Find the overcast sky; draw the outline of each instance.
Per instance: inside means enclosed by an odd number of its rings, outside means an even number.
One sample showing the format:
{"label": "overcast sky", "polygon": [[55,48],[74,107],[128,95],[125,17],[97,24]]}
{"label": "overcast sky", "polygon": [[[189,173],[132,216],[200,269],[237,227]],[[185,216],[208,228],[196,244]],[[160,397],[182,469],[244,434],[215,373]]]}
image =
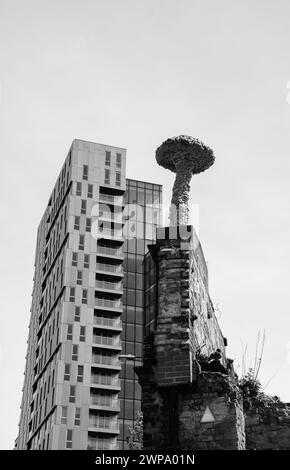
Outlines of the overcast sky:
{"label": "overcast sky", "polygon": [[289,281],[290,267],[289,158],[290,136],[290,71],[290,4],[288,0],[49,0],[0,0],[0,73],[1,95],[0,113],[1,165],[1,241],[0,394],[0,448],[11,448],[17,435],[31,299],[36,230],[56,178],[73,139],[78,138],[127,148],[127,176],[163,184],[167,199],[172,187],[173,175],[155,164],[155,149],[166,138],[180,134],[189,134],[202,140],[215,150],[216,162],[212,169],[192,179],[192,202],[199,205],[201,240],[209,268],[211,296],[214,304],[218,304],[220,323],[229,343],[228,356],[234,358],[239,372],[242,352],[241,343],[248,344],[248,360],[253,362],[256,337],[259,330],[266,330],[266,342],[260,378],[264,385],[270,380],[266,390],[290,402],[290,296]]}

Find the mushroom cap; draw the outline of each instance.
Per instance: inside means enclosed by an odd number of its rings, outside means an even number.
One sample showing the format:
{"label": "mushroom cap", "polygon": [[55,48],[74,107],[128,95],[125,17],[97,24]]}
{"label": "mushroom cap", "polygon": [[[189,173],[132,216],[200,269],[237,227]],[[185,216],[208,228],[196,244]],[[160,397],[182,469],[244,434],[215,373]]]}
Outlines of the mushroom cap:
{"label": "mushroom cap", "polygon": [[201,141],[190,136],[180,135],[180,136],[167,139],[156,149],[156,160],[159,165],[176,173],[176,165],[184,163],[186,167],[191,169],[193,174],[196,174],[204,171],[214,164],[215,159],[213,151],[202,142]]}

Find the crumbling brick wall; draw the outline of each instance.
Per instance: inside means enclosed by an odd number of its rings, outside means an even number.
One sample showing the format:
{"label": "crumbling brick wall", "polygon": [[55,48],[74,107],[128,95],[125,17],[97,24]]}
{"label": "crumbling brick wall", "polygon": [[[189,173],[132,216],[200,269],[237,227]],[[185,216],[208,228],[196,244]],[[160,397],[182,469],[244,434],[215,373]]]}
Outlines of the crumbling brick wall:
{"label": "crumbling brick wall", "polygon": [[197,365],[196,356],[200,354],[207,356],[217,348],[221,349],[224,363],[225,357],[224,339],[215,316],[208,292],[207,279],[207,271],[200,245],[196,241],[193,230],[191,239],[184,244],[180,239],[158,238],[155,248],[152,252],[157,266],[157,276],[158,294],[155,330],[144,339],[144,364],[136,369],[142,389],[142,406],[144,425],[144,449],[178,448],[183,449],[205,450],[224,449],[290,449],[290,411],[288,407],[276,405],[269,407],[252,407],[244,411],[240,392],[235,375],[228,375],[217,372],[201,372]]}
{"label": "crumbling brick wall", "polygon": [[[165,449],[172,448],[200,450],[245,450],[245,436],[244,417],[240,393],[235,378],[218,373],[208,372],[201,373],[194,383],[173,384],[169,386],[158,386],[155,374],[156,370],[155,366],[144,366],[138,369],[139,380],[142,387],[142,406],[144,425],[143,444],[145,449]],[[213,419],[209,421],[203,419],[207,409],[210,410]]]}
{"label": "crumbling brick wall", "polygon": [[[198,354],[208,355],[219,348],[225,362],[225,350],[224,339],[214,314],[207,287],[207,271],[201,248],[192,228],[192,236],[186,243],[178,239],[158,238],[154,254],[157,267],[157,279],[158,291],[156,323],[155,331],[144,340],[144,365],[136,369],[142,389],[142,406],[144,425],[144,448],[149,449],[169,448],[192,449],[237,449],[244,448],[244,423],[240,400],[234,378],[217,372],[199,374],[195,359]],[[200,422],[208,404],[214,409],[215,418],[213,423]]]}
{"label": "crumbling brick wall", "polygon": [[165,238],[157,239],[158,254],[156,259],[158,276],[157,282],[158,286],[158,309],[155,340],[157,350],[159,344],[161,349],[169,350],[171,354],[177,346],[179,350],[181,342],[188,340],[192,351],[207,356],[218,348],[222,351],[223,358],[225,354],[225,340],[218,324],[208,290],[207,268],[201,246],[192,226],[187,228],[191,230],[190,238],[185,242],[179,239],[174,240]]}
{"label": "crumbling brick wall", "polygon": [[[243,450],[245,447],[245,440],[244,419],[242,403],[240,392],[235,378],[218,373],[204,372],[198,378],[196,383],[189,393],[182,393],[179,398],[179,439],[181,448],[185,449],[189,448],[197,450]],[[210,419],[203,421],[206,411],[211,415]]]}
{"label": "crumbling brick wall", "polygon": [[269,406],[252,406],[245,411],[246,437],[246,448],[249,450],[290,450],[290,406],[283,403],[279,404],[272,404]]}

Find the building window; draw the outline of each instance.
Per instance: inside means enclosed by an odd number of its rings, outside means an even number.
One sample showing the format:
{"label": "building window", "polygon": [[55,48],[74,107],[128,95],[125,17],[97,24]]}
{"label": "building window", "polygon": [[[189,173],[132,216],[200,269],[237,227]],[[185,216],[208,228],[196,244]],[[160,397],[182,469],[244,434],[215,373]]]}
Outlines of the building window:
{"label": "building window", "polygon": [[93,186],[92,184],[88,184],[88,188],[87,197],[89,198],[93,198]]}
{"label": "building window", "polygon": [[74,403],[75,401],[76,388],[75,385],[71,385],[70,387],[69,398],[69,402]]}
{"label": "building window", "polygon": [[82,271],[77,271],[77,284],[80,285],[82,284]]}
{"label": "building window", "polygon": [[99,437],[98,438],[90,437],[88,440],[88,450],[110,450],[111,448],[110,442],[111,444],[111,442],[109,438],[105,438]]}
{"label": "building window", "polygon": [[74,228],[75,230],[79,230],[80,228],[80,218],[79,216],[75,216],[74,224]]}
{"label": "building window", "polygon": [[74,343],[72,350],[72,361],[78,361],[78,345],[75,345]]}
{"label": "building window", "polygon": [[84,235],[80,235],[79,240],[79,250],[84,250],[84,247],[85,239]]}
{"label": "building window", "polygon": [[116,186],[121,186],[121,174],[120,172],[116,172]]}
{"label": "building window", "polygon": [[70,287],[70,292],[69,301],[71,302],[75,302],[75,289],[74,287]]}
{"label": "building window", "polygon": [[66,425],[67,423],[67,406],[62,406],[61,424],[62,424]]}
{"label": "building window", "polygon": [[82,199],[81,202],[81,214],[86,214],[86,206],[87,208],[86,200]]}
{"label": "building window", "polygon": [[106,415],[103,415],[99,414],[101,415],[96,415],[93,420],[94,424],[94,426],[99,427],[105,428],[109,428],[112,420],[111,419],[110,417]]}
{"label": "building window", "polygon": [[112,405],[113,400],[111,395],[109,394],[95,394],[91,395],[91,400],[92,404],[102,406],[111,407]]}
{"label": "building window", "polygon": [[86,289],[83,289],[82,292],[82,303],[87,304],[87,295],[88,293]]}
{"label": "building window", "polygon": [[75,313],[74,318],[75,322],[79,322],[80,320],[80,308],[79,306],[75,306]]}
{"label": "building window", "polygon": [[77,382],[83,382],[84,366],[80,365],[78,365],[77,380]]}
{"label": "building window", "polygon": [[83,165],[83,180],[88,180],[88,165]]}
{"label": "building window", "polygon": [[119,153],[117,153],[116,156],[116,166],[117,168],[121,168],[122,155]]}
{"label": "building window", "polygon": [[89,254],[85,254],[84,257],[84,268],[89,268],[90,257]]}
{"label": "building window", "polygon": [[77,252],[73,252],[72,255],[72,265],[73,267],[77,267],[78,258],[78,254]]}
{"label": "building window", "polygon": [[77,196],[81,196],[82,190],[82,184],[81,182],[77,182],[76,187],[76,194]]}
{"label": "building window", "polygon": [[74,425],[76,426],[80,426],[80,409],[81,408],[77,407],[75,409],[75,416]]}
{"label": "building window", "polygon": [[105,156],[105,164],[106,166],[110,166],[111,162],[111,153],[110,151],[106,151]]}
{"label": "building window", "polygon": [[102,334],[98,334],[94,335],[94,343],[98,344],[113,345],[114,343],[114,339],[112,334],[108,333],[100,333]]}
{"label": "building window", "polygon": [[54,402],[55,392],[55,388],[53,388],[52,393],[51,406],[54,406]]}
{"label": "building window", "polygon": [[66,444],[66,449],[72,449],[73,441],[72,443],[73,435],[73,431],[68,429],[67,431]]}
{"label": "building window", "polygon": [[64,381],[69,381],[70,379],[70,364],[66,363],[65,366],[64,377]]}
{"label": "building window", "polygon": [[81,326],[80,329],[80,334],[79,341],[81,342],[85,342],[85,326]]}
{"label": "building window", "polygon": [[85,230],[88,232],[92,231],[91,230],[91,220],[90,218],[86,218],[86,226]]}
{"label": "building window", "polygon": [[112,365],[113,361],[115,357],[110,354],[106,353],[99,353],[93,355],[93,362],[97,364]]}
{"label": "building window", "polygon": [[68,324],[67,335],[67,340],[72,340],[73,338],[73,326],[72,324]]}
{"label": "building window", "polygon": [[110,184],[110,171],[109,169],[105,169],[105,184]]}

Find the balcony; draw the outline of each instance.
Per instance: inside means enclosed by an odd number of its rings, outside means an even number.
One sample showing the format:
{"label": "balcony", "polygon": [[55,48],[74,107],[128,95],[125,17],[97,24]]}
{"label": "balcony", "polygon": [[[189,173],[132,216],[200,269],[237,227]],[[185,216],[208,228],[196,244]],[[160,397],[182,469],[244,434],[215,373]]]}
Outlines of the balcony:
{"label": "balcony", "polygon": [[122,311],[123,307],[123,305],[121,301],[119,300],[113,300],[102,298],[96,297],[95,300],[95,306],[98,307],[105,307],[106,309],[113,310],[117,310]]}
{"label": "balcony", "polygon": [[115,318],[110,317],[98,316],[94,316],[94,325],[98,326],[103,329],[111,330],[115,330],[122,331],[122,321],[119,317]]}
{"label": "balcony", "polygon": [[117,398],[113,398],[106,396],[105,397],[101,395],[91,395],[90,400],[90,408],[95,410],[99,410],[115,412],[118,413],[120,410],[120,403],[118,399]]}
{"label": "balcony", "polygon": [[99,238],[103,238],[111,240],[124,241],[123,231],[122,230],[104,229],[100,227],[99,226],[97,237]]}
{"label": "balcony", "polygon": [[111,274],[116,276],[123,277],[123,269],[122,265],[107,264],[101,263],[96,263],[96,271],[102,272],[103,273],[107,273],[111,275]]}
{"label": "balcony", "polygon": [[97,247],[97,255],[104,255],[110,257],[114,257],[123,259],[124,257],[122,248],[116,248],[99,245]]}
{"label": "balcony", "polygon": [[100,209],[99,217],[98,217],[100,221],[108,222],[113,223],[118,225],[122,225],[124,224],[122,212],[117,212],[119,213],[107,211],[102,211],[102,209]]}
{"label": "balcony", "polygon": [[112,337],[114,336],[97,335],[93,335],[93,346],[98,347],[104,349],[119,351],[121,351],[122,348],[121,343],[121,339],[117,336]]}
{"label": "balcony", "polygon": [[103,391],[107,390],[111,390],[117,392],[119,392],[121,388],[120,384],[120,380],[117,377],[109,375],[93,374],[91,376],[91,387],[97,388],[103,390]]}
{"label": "balcony", "polygon": [[108,291],[112,291],[117,294],[121,294],[122,296],[123,291],[123,287],[121,282],[114,282],[102,280],[97,280],[96,283],[96,288],[102,290]]}
{"label": "balcony", "polygon": [[97,440],[90,439],[88,442],[87,450],[116,450],[116,444],[110,442],[108,443],[104,443],[103,440],[103,438],[101,443]]}
{"label": "balcony", "polygon": [[113,370],[121,370],[121,362],[114,356],[106,356],[99,354],[93,354],[92,359],[92,366],[94,366],[100,368],[108,369]]}
{"label": "balcony", "polygon": [[106,204],[118,206],[122,206],[123,204],[123,197],[121,196],[116,196],[100,193],[99,196],[99,200],[100,204],[102,202]]}
{"label": "balcony", "polygon": [[109,433],[118,434],[119,432],[119,425],[117,420],[107,419],[102,418],[97,416],[95,417],[90,416],[89,421],[89,431],[94,432]]}

